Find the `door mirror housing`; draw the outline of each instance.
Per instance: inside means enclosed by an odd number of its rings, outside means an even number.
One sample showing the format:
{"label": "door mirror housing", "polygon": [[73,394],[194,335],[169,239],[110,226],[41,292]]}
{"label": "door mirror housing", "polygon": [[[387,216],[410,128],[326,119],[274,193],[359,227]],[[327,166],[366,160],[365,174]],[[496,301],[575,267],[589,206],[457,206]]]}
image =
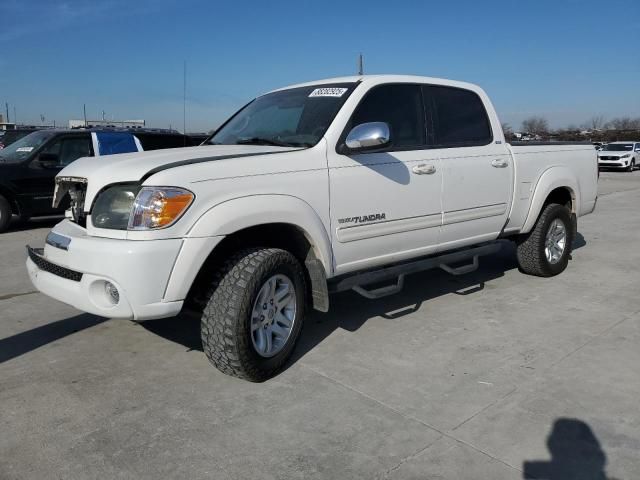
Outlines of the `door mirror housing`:
{"label": "door mirror housing", "polygon": [[385,122],[370,122],[355,126],[348,134],[345,141],[346,146],[351,152],[372,150],[388,146],[391,142],[390,126]]}
{"label": "door mirror housing", "polygon": [[38,156],[38,161],[43,168],[55,168],[59,167],[59,159],[58,155],[51,153],[43,153]]}

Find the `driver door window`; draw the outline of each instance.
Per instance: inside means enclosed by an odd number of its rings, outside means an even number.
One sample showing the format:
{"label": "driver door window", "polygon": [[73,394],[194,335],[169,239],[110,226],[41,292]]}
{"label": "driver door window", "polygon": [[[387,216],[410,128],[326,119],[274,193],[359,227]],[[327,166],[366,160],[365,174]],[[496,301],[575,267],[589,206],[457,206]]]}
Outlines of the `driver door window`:
{"label": "driver door window", "polygon": [[374,122],[385,122],[390,126],[392,141],[392,146],[389,150],[408,149],[425,149],[426,137],[425,118],[423,108],[420,86],[408,84],[393,84],[376,87],[369,92],[353,114],[348,130],[363,123]]}

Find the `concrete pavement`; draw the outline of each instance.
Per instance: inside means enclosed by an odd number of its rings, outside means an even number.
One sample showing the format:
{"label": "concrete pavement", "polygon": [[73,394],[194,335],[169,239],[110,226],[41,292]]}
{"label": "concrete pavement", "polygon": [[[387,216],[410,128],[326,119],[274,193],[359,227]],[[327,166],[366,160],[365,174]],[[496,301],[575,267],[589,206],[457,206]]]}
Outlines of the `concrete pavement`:
{"label": "concrete pavement", "polygon": [[0,235],[0,479],[75,478],[161,478],[220,479],[273,478],[508,479],[537,478],[564,479],[640,478],[640,294],[640,173],[603,173],[600,182],[601,197],[595,214],[579,219],[579,238],[567,272],[548,280],[519,274],[510,245],[494,257],[482,259],[479,271],[459,278],[437,271],[410,276],[403,294],[372,302],[350,292],[334,296],[330,314],[311,314],[291,365],[280,375],[264,384],[252,384],[222,375],[209,365],[201,350],[197,321],[185,317],[141,323],[107,320],[84,314],[33,291],[24,269],[24,243],[42,244],[51,220],[35,222]]}

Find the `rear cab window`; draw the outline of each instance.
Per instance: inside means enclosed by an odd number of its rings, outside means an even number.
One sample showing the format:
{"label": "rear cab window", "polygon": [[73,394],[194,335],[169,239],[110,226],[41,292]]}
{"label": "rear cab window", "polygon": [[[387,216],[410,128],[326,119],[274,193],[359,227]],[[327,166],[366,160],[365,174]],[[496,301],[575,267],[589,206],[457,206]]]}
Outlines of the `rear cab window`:
{"label": "rear cab window", "polygon": [[427,112],[433,124],[433,134],[429,142],[436,148],[441,148],[488,145],[494,140],[488,115],[481,99],[475,92],[455,87],[432,85],[424,85],[423,90]]}

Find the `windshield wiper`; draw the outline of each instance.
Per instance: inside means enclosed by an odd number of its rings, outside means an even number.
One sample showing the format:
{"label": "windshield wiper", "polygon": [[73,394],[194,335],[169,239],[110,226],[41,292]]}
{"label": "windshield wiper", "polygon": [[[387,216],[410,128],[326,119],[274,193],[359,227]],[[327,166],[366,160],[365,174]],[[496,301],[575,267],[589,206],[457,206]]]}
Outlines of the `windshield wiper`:
{"label": "windshield wiper", "polygon": [[298,145],[290,143],[278,141],[274,139],[263,138],[259,137],[253,137],[249,138],[236,140],[236,144],[241,145],[267,145],[271,146],[292,147],[298,146]]}

